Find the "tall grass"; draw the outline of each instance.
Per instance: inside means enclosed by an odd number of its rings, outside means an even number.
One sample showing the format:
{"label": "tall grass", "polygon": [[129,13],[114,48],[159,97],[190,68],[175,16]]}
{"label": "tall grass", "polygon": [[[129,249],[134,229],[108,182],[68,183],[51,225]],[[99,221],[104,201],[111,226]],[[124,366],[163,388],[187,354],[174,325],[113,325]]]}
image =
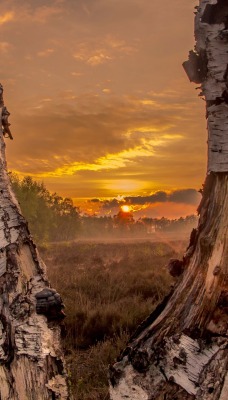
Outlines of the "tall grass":
{"label": "tall grass", "polygon": [[136,329],[137,325],[151,313],[157,304],[169,290],[171,279],[165,267],[169,259],[176,257],[183,249],[183,243],[174,243],[169,244],[149,242],[145,243],[69,243],[53,245],[39,250],[48,267],[48,274],[52,284],[60,293],[65,303],[67,316],[64,323],[64,343],[71,379],[72,392],[74,400],[108,400],[107,379],[108,364],[112,363],[126,344],[130,334]]}

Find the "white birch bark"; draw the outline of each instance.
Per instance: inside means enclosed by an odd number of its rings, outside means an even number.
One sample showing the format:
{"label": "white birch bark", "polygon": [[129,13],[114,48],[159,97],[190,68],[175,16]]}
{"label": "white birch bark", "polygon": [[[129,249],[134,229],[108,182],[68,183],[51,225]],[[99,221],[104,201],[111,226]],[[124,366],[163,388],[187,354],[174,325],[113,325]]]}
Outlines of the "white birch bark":
{"label": "white birch bark", "polygon": [[228,232],[228,88],[228,0],[200,0],[195,20],[196,47],[194,52],[190,52],[189,61],[183,64],[190,80],[202,84],[202,94],[206,101],[208,125],[208,174],[204,187],[202,200],[199,209],[200,216],[198,228],[192,232],[189,246],[182,260],[183,273],[170,295],[138,329],[116,364],[110,368],[110,395],[112,400],[136,399],[141,400],[194,400],[223,400],[228,398]]}
{"label": "white birch bark", "polygon": [[[0,400],[32,400],[69,399],[66,381],[66,377],[60,343],[60,329],[57,317],[58,312],[54,316],[55,300],[44,314],[38,314],[37,310],[41,312],[39,295],[44,289],[48,289],[44,294],[54,294],[49,289],[49,283],[45,274],[45,267],[38,254],[28,230],[27,224],[21,213],[18,203],[13,193],[7,173],[5,153],[5,146],[2,127],[4,110],[4,102],[0,98],[0,113]],[[43,301],[50,304],[50,298],[43,296]],[[57,294],[56,303],[58,309],[60,301]],[[48,311],[52,312],[49,319]]]}

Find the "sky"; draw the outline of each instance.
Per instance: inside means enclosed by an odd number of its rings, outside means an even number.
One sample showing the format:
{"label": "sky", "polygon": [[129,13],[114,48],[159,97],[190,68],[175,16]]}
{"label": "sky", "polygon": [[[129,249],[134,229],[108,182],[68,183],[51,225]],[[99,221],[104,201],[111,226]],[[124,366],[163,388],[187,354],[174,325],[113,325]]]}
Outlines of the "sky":
{"label": "sky", "polygon": [[4,87],[4,101],[11,114],[10,118],[13,141],[7,140],[8,169],[17,172],[20,177],[30,175],[36,180],[41,180],[51,192],[55,192],[64,197],[71,197],[85,212],[106,215],[116,213],[120,204],[130,204],[137,217],[145,216],[176,218],[194,213],[200,198],[198,191],[202,186],[206,171],[207,138],[204,101],[200,97],[196,85],[190,84],[182,66],[194,44],[194,8],[198,2],[186,0],[170,0],[165,3],[157,0],[15,0],[1,0],[0,23],[0,81]]}

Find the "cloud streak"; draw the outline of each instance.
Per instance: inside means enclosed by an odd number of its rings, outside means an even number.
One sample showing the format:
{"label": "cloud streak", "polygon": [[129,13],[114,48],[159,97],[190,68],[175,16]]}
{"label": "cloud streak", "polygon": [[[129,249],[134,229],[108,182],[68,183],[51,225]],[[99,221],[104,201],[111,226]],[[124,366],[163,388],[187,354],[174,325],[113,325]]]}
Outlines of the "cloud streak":
{"label": "cloud streak", "polygon": [[73,58],[77,61],[83,62],[92,67],[98,66],[102,64],[110,62],[114,60],[123,58],[125,56],[130,56],[136,52],[137,52],[137,44],[131,41],[127,42],[121,39],[117,36],[113,36],[107,35],[105,38],[101,37],[95,39],[93,38],[86,42],[80,42],[75,46],[75,50],[73,54]]}
{"label": "cloud streak", "polygon": [[[158,104],[148,109],[140,100],[125,99],[121,101],[111,98],[109,104],[100,97],[87,96],[80,98],[69,91],[59,96],[60,100],[64,96],[70,102],[74,102],[67,106],[56,104],[56,100],[50,98],[44,99],[28,114],[18,117],[16,121],[16,129],[18,133],[17,146],[11,150],[21,156],[24,161],[28,160],[30,165],[31,156],[29,148],[33,148],[33,161],[30,172],[49,176],[54,175],[59,176],[67,174],[72,175],[81,170],[96,171],[119,169],[126,167],[134,167],[135,163],[143,163],[144,158],[161,160],[164,149],[170,146],[170,144],[184,141],[185,137],[180,130],[181,120],[177,123],[172,114],[172,104],[169,111],[163,112],[162,106],[158,112]],[[29,172],[20,162],[12,167],[21,173]],[[50,160],[46,164],[39,162],[39,160]]]}

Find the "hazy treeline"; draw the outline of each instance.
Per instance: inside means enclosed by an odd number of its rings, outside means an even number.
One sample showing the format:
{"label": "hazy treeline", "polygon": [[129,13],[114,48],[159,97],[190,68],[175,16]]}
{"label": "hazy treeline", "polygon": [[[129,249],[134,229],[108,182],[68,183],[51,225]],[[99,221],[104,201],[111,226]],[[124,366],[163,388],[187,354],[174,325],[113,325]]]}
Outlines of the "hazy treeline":
{"label": "hazy treeline", "polygon": [[196,226],[198,218],[194,215],[172,220],[165,218],[142,218],[135,220],[131,212],[127,213],[120,210],[116,216],[87,216],[81,214],[79,209],[75,207],[71,198],[64,198],[55,193],[51,194],[46,188],[44,184],[37,182],[28,176],[20,180],[16,174],[10,173],[11,182],[23,213],[29,224],[29,227],[36,240],[40,243],[48,241],[52,242],[73,240],[78,237],[83,238],[108,238],[131,237],[151,237],[155,234],[164,233],[189,233],[192,228]]}
{"label": "hazy treeline", "polygon": [[82,220],[81,231],[82,237],[95,237],[116,238],[122,237],[149,238],[164,233],[168,233],[179,234],[183,233],[189,234],[192,229],[196,227],[198,219],[194,214],[186,217],[172,220],[164,217],[160,218],[141,218],[135,221],[131,213],[119,211],[119,213],[113,217],[109,216],[100,217],[92,216],[83,217]]}

